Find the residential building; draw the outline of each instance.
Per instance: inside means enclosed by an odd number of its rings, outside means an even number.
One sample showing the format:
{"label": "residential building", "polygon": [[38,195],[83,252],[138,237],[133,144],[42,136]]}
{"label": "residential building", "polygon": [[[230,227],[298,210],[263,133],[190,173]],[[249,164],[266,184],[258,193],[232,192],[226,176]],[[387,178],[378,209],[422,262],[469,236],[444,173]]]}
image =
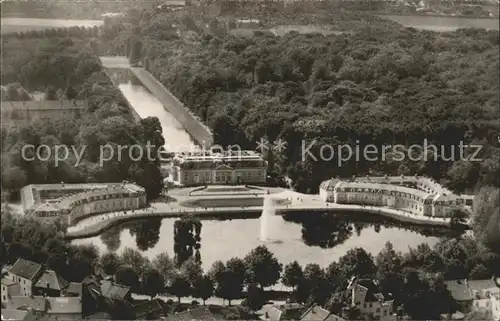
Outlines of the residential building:
{"label": "residential building", "polygon": [[129,300],[131,297],[131,288],[127,286],[123,285],[117,284],[111,281],[101,281],[100,292],[101,290],[101,295],[106,298],[119,298],[125,300]]}
{"label": "residential building", "polygon": [[331,313],[327,310],[315,304],[308,309],[304,312],[300,319],[300,321],[344,321],[346,320],[336,315]]}
{"label": "residential building", "polygon": [[80,298],[51,297],[35,296],[23,296],[19,297],[11,297],[6,303],[7,309],[22,310],[29,310],[37,316],[41,316],[45,315],[55,320],[75,320],[82,319],[82,304]]}
{"label": "residential building", "polygon": [[12,281],[20,284],[20,292],[21,296],[32,296],[32,288],[35,283],[42,274],[42,266],[37,263],[22,259],[18,259],[9,271],[8,276]]}
{"label": "residential building", "polygon": [[19,282],[16,282],[7,276],[4,276],[1,281],[1,299],[2,303],[7,301],[9,297],[14,296],[19,296],[21,293],[21,287]]}
{"label": "residential building", "polygon": [[174,156],[171,162],[170,178],[175,185],[183,186],[187,186],[209,184],[261,184],[267,182],[267,163],[260,155],[252,151],[236,151],[238,152],[214,153],[179,153]]}
{"label": "residential building", "polygon": [[122,183],[84,184],[52,184],[30,185],[26,186],[21,189],[21,199],[22,207],[26,215],[30,215],[48,218],[58,218],[62,217],[67,219],[69,225],[74,224],[80,220],[89,216],[101,213],[117,211],[138,209],[147,206],[145,189],[135,184],[124,182]]}
{"label": "residential building", "polygon": [[468,210],[472,210],[473,202],[473,196],[467,195],[456,195],[436,182],[428,178],[416,176],[376,177],[368,176],[364,178],[355,177],[350,180],[345,180],[333,179],[322,182],[320,186],[320,197],[326,202],[334,202],[340,204],[354,204],[374,206],[384,206],[412,213],[412,214],[433,217],[448,217],[452,210],[458,207]]}
{"label": "residential building", "polygon": [[296,303],[288,303],[286,304],[269,306],[265,311],[263,319],[271,321],[288,320],[296,320],[300,319],[303,314],[305,309],[303,305]]}
{"label": "residential building", "polygon": [[82,297],[83,291],[83,284],[81,283],[74,282],[70,282],[68,286],[63,292],[64,292],[64,296],[69,297]]}
{"label": "residential building", "polygon": [[394,302],[392,299],[388,300],[380,291],[378,285],[372,279],[361,279],[353,278],[349,284],[348,288],[351,292],[352,296],[352,306],[357,307],[363,316],[370,317],[382,321],[394,321],[398,318],[394,312]]}
{"label": "residential building", "polygon": [[5,304],[7,309],[24,310],[29,310],[37,316],[45,315],[48,307],[48,303],[44,296],[12,296]]}
{"label": "residential building", "polygon": [[140,303],[134,306],[135,314],[136,319],[141,320],[158,320],[165,315],[163,305],[161,300],[157,299],[149,300]]}
{"label": "residential building", "polygon": [[44,100],[32,100],[28,101],[2,101],[1,116],[4,121],[16,121],[23,120],[32,121],[39,118],[61,117],[61,115],[66,115],[72,117],[79,117],[84,112],[87,107],[88,103],[86,100],[54,100],[50,101]]}
{"label": "residential building", "polygon": [[6,320],[25,321],[34,321],[37,319],[36,318],[31,311],[22,310],[10,309],[2,309],[1,312],[1,319],[2,321]]}
{"label": "residential building", "polygon": [[500,317],[500,304],[499,300],[500,294],[500,288],[493,279],[477,280],[469,280],[464,279],[460,280],[455,280],[445,281],[446,286],[454,300],[460,305],[460,311],[466,313],[472,311],[486,311],[492,314],[495,321]]}
{"label": "residential building", "polygon": [[35,284],[33,289],[34,295],[42,295],[52,297],[58,297],[62,296],[64,291],[70,284],[60,276],[53,270],[45,270],[41,276]]}
{"label": "residential building", "polygon": [[165,320],[168,321],[188,321],[192,320],[201,321],[216,321],[215,317],[213,315],[207,307],[203,306],[201,307],[200,307],[174,314],[168,315]]}
{"label": "residential building", "polygon": [[47,315],[48,315],[57,321],[60,320],[82,320],[82,303],[81,298],[77,297],[47,297],[48,307],[46,311]]}

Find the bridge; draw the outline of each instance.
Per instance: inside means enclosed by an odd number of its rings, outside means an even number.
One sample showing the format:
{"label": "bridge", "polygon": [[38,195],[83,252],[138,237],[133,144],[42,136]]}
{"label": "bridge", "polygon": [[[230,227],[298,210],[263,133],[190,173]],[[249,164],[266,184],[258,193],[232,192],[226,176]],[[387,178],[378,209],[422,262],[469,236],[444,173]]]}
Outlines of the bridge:
{"label": "bridge", "polygon": [[[224,199],[241,200],[249,200],[248,195],[221,195],[217,196],[186,196],[172,203],[152,203],[151,207],[140,210],[99,214],[79,221],[75,226],[69,227],[65,239],[76,239],[96,236],[110,228],[124,222],[149,218],[172,218],[193,215],[201,219],[228,218],[258,218],[263,210],[263,205],[255,206],[193,207],[188,205],[188,201],[205,200],[215,200],[220,201]],[[276,214],[281,215],[296,212],[321,213],[350,212],[354,215],[361,212],[369,213],[412,224],[428,226],[445,227],[450,227],[450,218],[435,218],[422,216],[386,207],[366,206],[350,204],[343,204],[327,203],[321,200],[318,195],[303,194],[286,190],[270,195],[274,199],[287,201],[275,207]],[[263,194],[256,193],[252,196],[257,199],[263,199]]]}

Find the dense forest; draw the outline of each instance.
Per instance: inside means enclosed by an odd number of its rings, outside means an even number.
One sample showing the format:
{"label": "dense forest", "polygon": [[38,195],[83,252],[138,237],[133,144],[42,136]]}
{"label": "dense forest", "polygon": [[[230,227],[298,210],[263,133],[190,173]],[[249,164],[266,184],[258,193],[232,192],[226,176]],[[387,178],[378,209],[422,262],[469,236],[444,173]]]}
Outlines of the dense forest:
{"label": "dense forest", "polygon": [[[101,40],[108,45],[107,52],[132,56],[130,60],[139,61],[213,129],[216,143],[224,145],[235,144],[253,149],[260,138],[265,137],[271,142],[282,138],[287,144],[286,152],[279,155],[268,155],[270,170],[288,174],[294,181],[298,191],[315,192],[320,182],[328,177],[373,174],[427,175],[440,180],[454,190],[463,191],[486,185],[499,186],[500,176],[498,138],[499,126],[499,36],[498,31],[467,29],[441,33],[399,27],[393,23],[359,13],[324,11],[323,15],[301,14],[303,20],[317,20],[336,17],[339,25],[343,20],[352,28],[348,33],[332,35],[290,33],[281,38],[264,31],[256,31],[252,37],[240,37],[227,32],[222,21],[205,14],[206,28],[200,28],[189,15],[180,17],[152,11],[137,11],[104,26]],[[303,144],[307,145],[313,140],[319,141],[310,152],[319,155],[322,144],[359,146],[361,151],[369,144],[377,145],[379,152],[384,145],[420,145],[422,149],[411,149],[413,161],[406,159],[400,162],[394,154],[375,161],[353,157],[339,166],[337,157],[329,162],[302,158]],[[458,159],[460,143],[482,145],[479,162]],[[426,141],[437,148],[424,150]],[[470,149],[465,152],[464,159],[474,151]]]}
{"label": "dense forest", "polygon": [[[2,90],[2,100],[24,100],[27,92],[44,91],[47,99],[70,98],[88,100],[88,108],[80,118],[74,118],[62,115],[57,118],[41,118],[30,121],[2,122],[1,131],[2,155],[2,188],[15,194],[24,185],[35,183],[115,182],[125,180],[133,181],[145,187],[149,197],[156,197],[162,190],[163,184],[157,160],[143,158],[134,163],[128,150],[122,150],[119,156],[118,145],[146,144],[147,140],[156,146],[162,146],[164,141],[158,119],[146,118],[137,123],[133,120],[127,101],[105,73],[99,60],[88,43],[93,32],[76,29],[70,29],[75,35],[68,38],[68,29],[62,37],[56,31],[46,30],[42,32],[25,34],[21,37],[10,37],[3,40],[3,51],[5,55],[2,71],[2,81],[5,86]],[[32,144],[34,148],[26,151],[30,159],[41,144],[51,147],[50,155],[46,149],[40,157],[30,161],[22,157],[23,145]],[[70,152],[67,159],[57,164],[55,160],[55,145],[66,145]],[[113,148],[115,156],[108,162],[100,163],[101,147],[107,144]],[[135,160],[138,155],[132,155]]]}

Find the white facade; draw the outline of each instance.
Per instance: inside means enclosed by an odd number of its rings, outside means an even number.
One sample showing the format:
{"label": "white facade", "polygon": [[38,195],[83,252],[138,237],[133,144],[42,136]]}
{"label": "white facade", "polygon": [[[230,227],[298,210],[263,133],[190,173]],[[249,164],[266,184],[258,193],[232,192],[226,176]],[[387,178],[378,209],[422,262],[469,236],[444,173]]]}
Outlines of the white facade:
{"label": "white facade", "polygon": [[362,315],[366,316],[371,315],[375,320],[386,321],[396,321],[397,318],[394,312],[394,300],[385,300],[384,296],[380,293],[374,293],[374,290],[366,287],[358,283],[359,282],[355,279],[350,282],[349,288],[351,289],[352,300],[351,304],[359,309]]}
{"label": "white facade", "polygon": [[[8,274],[8,278],[12,280],[13,282],[18,283],[19,283],[20,287],[20,296],[31,296],[32,294],[32,281],[28,279],[18,276],[9,272]],[[3,284],[2,286],[2,294],[3,292]]]}
{"label": "white facade", "polygon": [[7,285],[6,285],[2,283],[1,286],[1,300],[2,302],[6,302],[8,297],[8,289]]}
{"label": "white facade", "polygon": [[321,184],[319,194],[321,199],[326,202],[332,202],[340,204],[352,204],[374,206],[384,206],[412,213],[416,215],[420,215],[432,217],[448,217],[451,211],[457,207],[463,207],[465,210],[466,199],[454,194],[433,182],[428,184],[427,178],[414,177],[408,180],[407,177],[401,176],[398,181],[396,177],[377,177],[355,178],[349,181],[333,180],[326,181]]}
{"label": "white facade", "polygon": [[258,184],[265,183],[267,179],[267,164],[261,156],[252,151],[238,151],[231,154],[229,153],[208,153],[176,154],[172,160],[170,170],[170,180],[177,185],[187,186],[207,184]]}

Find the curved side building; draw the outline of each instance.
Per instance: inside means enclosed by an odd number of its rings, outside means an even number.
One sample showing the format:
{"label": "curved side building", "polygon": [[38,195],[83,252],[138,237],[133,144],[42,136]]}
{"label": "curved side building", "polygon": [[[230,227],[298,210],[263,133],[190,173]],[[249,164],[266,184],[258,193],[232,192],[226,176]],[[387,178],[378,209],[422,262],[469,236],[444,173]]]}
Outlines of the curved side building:
{"label": "curved side building", "polygon": [[388,207],[404,211],[417,215],[433,217],[448,217],[451,211],[458,207],[470,210],[473,208],[473,195],[457,195],[444,187],[430,178],[418,176],[396,176],[372,177],[368,176],[363,178],[359,177],[354,177],[350,180],[345,180],[333,179],[322,182],[320,186],[320,196],[324,201],[342,204],[351,204]]}
{"label": "curved side building", "polygon": [[125,183],[79,184],[55,184],[29,185],[22,188],[21,193],[21,197],[22,205],[25,215],[29,215],[48,218],[58,218],[62,217],[66,218],[69,225],[73,225],[80,220],[89,216],[101,213],[143,208],[147,205],[145,189],[137,185],[123,182]]}

